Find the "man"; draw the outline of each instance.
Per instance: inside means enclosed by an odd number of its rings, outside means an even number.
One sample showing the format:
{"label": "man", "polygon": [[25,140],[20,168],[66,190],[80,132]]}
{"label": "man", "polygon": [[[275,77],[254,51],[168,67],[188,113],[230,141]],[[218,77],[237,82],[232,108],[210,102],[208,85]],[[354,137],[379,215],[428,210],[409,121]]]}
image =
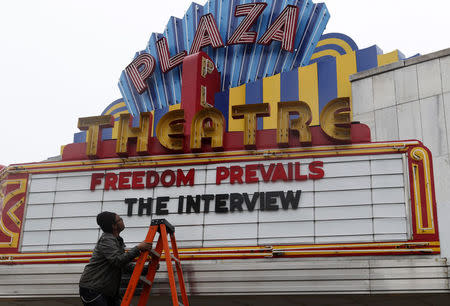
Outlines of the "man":
{"label": "man", "polygon": [[80,290],[80,296],[84,305],[93,306],[113,306],[120,305],[121,301],[119,294],[120,283],[123,269],[135,258],[143,251],[150,251],[152,247],[151,243],[142,242],[125,253],[125,245],[123,240],[119,235],[125,226],[122,218],[115,213],[104,211],[97,215],[97,223],[104,232],[98,241],[89,262],[86,266],[79,282]]}

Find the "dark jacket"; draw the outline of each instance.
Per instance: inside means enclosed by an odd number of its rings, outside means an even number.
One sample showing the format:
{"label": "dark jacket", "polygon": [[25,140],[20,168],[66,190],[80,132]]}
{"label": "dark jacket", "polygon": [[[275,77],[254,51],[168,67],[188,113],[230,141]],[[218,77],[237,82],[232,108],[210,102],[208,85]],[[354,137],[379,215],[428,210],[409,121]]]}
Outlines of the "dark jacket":
{"label": "dark jacket", "polygon": [[132,260],[140,254],[140,251],[136,247],[132,248],[129,252],[125,252],[125,246],[122,237],[116,237],[110,233],[103,233],[98,241],[91,258],[89,262],[85,267],[84,271],[81,276],[79,286],[85,288],[95,290],[109,297],[113,297],[118,296],[122,273],[122,269],[126,267]]}

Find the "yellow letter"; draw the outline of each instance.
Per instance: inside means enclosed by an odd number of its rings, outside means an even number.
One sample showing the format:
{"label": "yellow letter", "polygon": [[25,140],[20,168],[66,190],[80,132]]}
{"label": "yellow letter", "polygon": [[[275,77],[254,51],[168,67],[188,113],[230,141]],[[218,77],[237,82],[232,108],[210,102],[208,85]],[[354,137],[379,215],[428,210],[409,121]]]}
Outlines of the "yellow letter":
{"label": "yellow letter", "polygon": [[135,128],[131,127],[132,122],[130,120],[132,115],[128,114],[121,114],[119,119],[118,132],[116,147],[116,153],[120,156],[128,156],[127,145],[129,138],[137,138],[136,151],[139,154],[148,154],[148,141],[151,132],[152,116],[151,112],[140,113],[140,124],[139,128]]}
{"label": "yellow letter", "polygon": [[90,158],[97,158],[97,150],[100,140],[101,142],[101,137],[100,128],[109,127],[113,127],[114,123],[113,116],[109,115],[105,115],[103,116],[99,116],[79,118],[78,125],[79,130],[87,130],[86,137],[86,155]]}
{"label": "yellow letter", "polygon": [[[289,141],[289,129],[297,131],[299,134],[299,141],[302,143],[311,143],[311,133],[309,125],[312,119],[312,115],[311,110],[307,103],[300,101],[293,101],[291,102],[279,102],[278,105],[277,136],[277,143],[281,146],[287,146]],[[294,114],[298,114],[300,118],[296,119],[290,120],[290,115]]]}
{"label": "yellow letter", "polygon": [[168,149],[178,151],[183,149],[184,125],[184,110],[182,109],[170,111],[162,116],[157,125],[156,130],[156,134],[159,141],[161,145]]}
{"label": "yellow letter", "polygon": [[350,133],[351,129],[351,121],[350,116],[351,110],[350,105],[350,101],[348,97],[338,98],[331,101],[325,106],[320,115],[320,124],[323,131],[330,137],[335,140],[344,141],[351,141],[351,135]]}
{"label": "yellow letter", "polygon": [[201,149],[202,138],[211,138],[211,148],[223,148],[223,136],[225,128],[224,129],[225,120],[221,112],[215,108],[210,108],[205,108],[196,113],[192,120],[190,140],[190,146],[191,150]]}
{"label": "yellow letter", "polygon": [[232,117],[235,119],[244,119],[244,147],[254,147],[256,143],[255,141],[257,126],[257,117],[265,117],[270,115],[270,108],[269,103],[261,103],[257,104],[248,104],[232,106]]}

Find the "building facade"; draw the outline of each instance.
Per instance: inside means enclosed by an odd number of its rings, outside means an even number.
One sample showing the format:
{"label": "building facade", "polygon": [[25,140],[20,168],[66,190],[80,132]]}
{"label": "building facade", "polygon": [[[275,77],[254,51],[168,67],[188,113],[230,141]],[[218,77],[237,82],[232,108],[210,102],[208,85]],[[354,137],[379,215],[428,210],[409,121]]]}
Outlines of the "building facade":
{"label": "building facade", "polygon": [[[187,288],[192,305],[345,304],[446,305],[450,298],[448,255],[450,251],[449,194],[450,54],[449,50],[407,59],[398,50],[385,54],[376,46],[360,49],[350,37],[337,33],[323,34],[329,15],[325,5],[307,1],[283,3],[272,1],[251,4],[212,0],[203,6],[192,4],[183,19],[171,18],[164,33],[152,35],[146,50],[139,51],[120,77],[119,84],[123,97],[107,106],[101,116],[80,118],[74,142],[63,147],[60,159],[36,163],[11,165],[1,170],[2,201],[0,253],[0,303],[26,305],[43,303],[77,305],[78,279],[100,234],[94,218],[100,211],[109,210],[120,214],[128,227],[122,234],[129,247],[143,240],[152,219],[165,218],[175,225]],[[162,305],[170,305],[166,268],[161,264],[152,293],[153,300]]]}

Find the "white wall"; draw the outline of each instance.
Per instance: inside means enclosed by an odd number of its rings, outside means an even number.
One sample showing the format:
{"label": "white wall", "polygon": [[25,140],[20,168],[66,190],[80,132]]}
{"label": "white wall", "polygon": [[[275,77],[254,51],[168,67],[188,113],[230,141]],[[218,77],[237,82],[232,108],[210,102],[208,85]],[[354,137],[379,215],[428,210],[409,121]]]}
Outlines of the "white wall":
{"label": "white wall", "polygon": [[441,51],[374,69],[351,76],[354,120],[368,125],[371,129],[372,141],[406,140],[415,139],[422,141],[432,152],[433,158],[437,205],[442,256],[450,258],[450,223],[448,219],[450,215],[450,92],[450,48]]}

